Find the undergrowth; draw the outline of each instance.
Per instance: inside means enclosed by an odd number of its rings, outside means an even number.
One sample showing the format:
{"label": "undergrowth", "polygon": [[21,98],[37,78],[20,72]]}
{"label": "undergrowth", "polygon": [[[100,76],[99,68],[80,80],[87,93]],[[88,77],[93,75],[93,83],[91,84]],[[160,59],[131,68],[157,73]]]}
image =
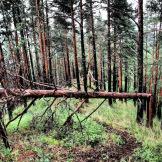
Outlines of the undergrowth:
{"label": "undergrowth", "polygon": [[[97,99],[89,100],[89,103],[85,104],[81,110],[81,113],[77,113],[77,115],[74,115],[69,125],[63,126],[63,125],[67,118],[72,112],[72,109],[74,109],[78,103],[78,100],[70,99],[67,100],[68,104],[67,104],[62,100],[58,100],[53,104],[51,109],[46,112],[42,118],[42,115],[47,107],[52,101],[50,98],[46,100],[43,99],[36,101],[36,102],[23,117],[17,130],[19,118],[10,124],[7,129],[9,135],[9,139],[11,144],[14,148],[12,152],[4,148],[0,141],[0,160],[5,161],[3,160],[9,161],[14,158],[15,161],[22,161],[20,158],[22,151],[27,153],[23,156],[29,157],[27,154],[34,155],[30,157],[35,161],[49,161],[52,159],[59,159],[62,153],[58,153],[58,155],[54,155],[49,151],[54,148],[64,147],[70,149],[76,147],[85,147],[83,148],[93,147],[97,145],[107,144],[111,142],[115,143],[122,146],[123,142],[119,135],[112,133],[107,134],[103,126],[99,124],[99,122],[108,124],[117,129],[122,130],[126,130],[131,134],[136,137],[139,142],[142,142],[142,147],[136,150],[132,156],[128,157],[122,159],[122,161],[135,161],[162,162],[162,132],[160,129],[160,123],[157,119],[154,121],[154,125],[153,129],[149,129],[145,127],[145,124],[140,126],[136,123],[136,109],[131,101],[128,101],[127,104],[123,101],[117,101],[111,108],[108,104],[108,101],[105,101],[103,105],[89,118],[81,124],[79,123],[102,102],[102,99]],[[14,116],[18,114],[23,110],[23,106],[19,106],[14,112]],[[73,156],[68,154],[66,161],[72,161]],[[53,113],[53,116],[50,115]]]}
{"label": "undergrowth", "polygon": [[[95,121],[89,118],[87,121],[81,124],[80,121],[84,119],[85,115],[79,114],[72,116],[72,123],[69,123],[69,125],[64,126],[64,123],[69,115],[73,112],[72,109],[73,107],[73,110],[78,101],[72,101],[70,105],[66,105],[64,101],[58,104],[61,100],[59,100],[53,104],[51,108],[47,109],[46,113],[44,114],[45,111],[52,101],[51,99],[46,100],[42,99],[37,101],[22,118],[20,122],[20,119],[20,118],[17,119],[8,126],[7,129],[12,147],[23,147],[24,152],[28,152],[28,150],[32,150],[36,155],[39,160],[43,158],[48,159],[41,152],[45,149],[44,146],[47,146],[49,150],[49,148],[58,146],[68,148],[72,148],[80,146],[88,146],[93,147],[99,144],[105,143],[108,138],[107,134],[102,126]],[[8,159],[7,161],[12,157],[16,161],[20,161],[19,159],[15,159],[22,153],[15,148],[11,153],[3,147],[0,151],[0,156]],[[14,111],[14,116],[22,112],[24,108],[21,106]],[[20,123],[18,128],[19,120]],[[48,157],[50,158],[50,154]],[[7,121],[7,116],[6,119]]]}
{"label": "undergrowth", "polygon": [[[108,107],[108,102],[105,102],[97,112],[92,115],[92,118],[101,122],[106,123],[113,126],[115,128],[123,130],[123,129],[126,130],[136,137],[139,142],[142,142],[142,148],[137,149],[132,157],[129,157],[129,160],[137,161],[141,161],[141,162],[145,161],[152,162],[161,162],[162,160],[162,132],[160,128],[160,123],[156,118],[154,121],[154,125],[153,129],[146,128],[145,123],[142,125],[138,125],[136,122],[136,113],[137,109],[135,108],[133,102],[128,100],[127,104],[123,101],[116,101],[118,102],[114,103],[112,107]],[[102,101],[100,100],[90,100],[90,104],[87,105],[86,109],[83,110],[84,114],[87,114],[94,109],[95,105]]]}

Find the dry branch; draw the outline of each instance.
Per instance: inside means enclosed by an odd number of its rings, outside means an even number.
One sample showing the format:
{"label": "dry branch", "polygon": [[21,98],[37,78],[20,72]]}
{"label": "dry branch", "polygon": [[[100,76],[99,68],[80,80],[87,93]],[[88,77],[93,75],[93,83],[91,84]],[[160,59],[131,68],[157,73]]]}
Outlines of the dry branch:
{"label": "dry branch", "polygon": [[81,100],[83,101],[79,103],[76,109],[76,110],[73,111],[67,118],[63,125],[63,126],[67,125],[68,122],[72,120],[73,115],[74,115],[78,112],[79,112],[80,109],[85,102],[85,98],[84,100]]}
{"label": "dry branch", "polygon": [[6,124],[6,126],[7,128],[9,124],[14,121],[20,117],[20,121],[23,115],[24,115],[33,104],[37,99],[38,98],[34,98],[24,110],[19,114],[11,120]]}

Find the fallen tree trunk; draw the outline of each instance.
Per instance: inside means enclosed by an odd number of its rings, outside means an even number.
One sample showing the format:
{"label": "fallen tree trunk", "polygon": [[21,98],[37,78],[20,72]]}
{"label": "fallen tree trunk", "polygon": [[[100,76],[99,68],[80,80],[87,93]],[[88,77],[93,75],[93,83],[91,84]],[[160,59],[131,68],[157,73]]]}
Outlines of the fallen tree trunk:
{"label": "fallen tree trunk", "polygon": [[18,89],[0,89],[0,98],[10,96],[28,97],[34,97],[38,98],[43,97],[53,97],[60,98],[58,97],[73,98],[105,98],[122,99],[126,98],[133,99],[146,99],[151,97],[152,95],[148,93],[127,93],[109,92],[105,92],[107,91],[101,92],[87,92],[87,93],[80,91],[61,90],[36,90],[28,89],[24,90]]}
{"label": "fallen tree trunk", "polygon": [[27,97],[32,98],[51,97],[59,98],[63,97],[68,98],[85,99],[92,98],[97,98],[110,99],[108,98],[117,99],[131,99],[138,100],[144,99],[148,100],[148,104],[149,104],[147,111],[147,115],[148,127],[151,125],[152,127],[152,119],[153,121],[152,112],[152,100],[149,99],[152,97],[152,94],[146,93],[128,93],[122,92],[124,93],[112,92],[101,91],[99,92],[93,92],[91,91],[86,93],[86,92],[79,91],[61,90],[41,90],[23,89],[2,89],[4,88],[0,89],[0,99],[14,97],[26,98]]}

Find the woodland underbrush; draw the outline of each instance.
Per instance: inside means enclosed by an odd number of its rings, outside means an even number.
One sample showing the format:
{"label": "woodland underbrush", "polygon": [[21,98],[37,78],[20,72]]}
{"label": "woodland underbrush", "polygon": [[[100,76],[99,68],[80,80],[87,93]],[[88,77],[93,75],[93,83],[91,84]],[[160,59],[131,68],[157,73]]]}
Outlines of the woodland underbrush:
{"label": "woodland underbrush", "polygon": [[[98,110],[93,113],[90,117],[84,120],[91,112],[93,112],[102,101],[101,99],[97,99],[89,100],[89,103],[84,103],[79,113],[74,113],[72,117],[67,120],[69,116],[73,113],[80,101],[79,100],[69,99],[68,100],[62,99],[53,100],[49,98],[45,100],[43,99],[37,100],[27,113],[23,115],[22,119],[19,118],[10,124],[7,128],[8,135],[12,150],[13,151],[5,149],[1,141],[0,144],[0,160],[3,161],[69,161],[75,161],[77,156],[79,157],[81,153],[90,152],[88,156],[91,156],[91,149],[106,148],[116,146],[121,148],[124,147],[125,142],[120,135],[111,129],[107,132],[104,126],[105,124],[110,127],[122,132],[125,131],[136,138],[137,142],[142,144],[136,149],[134,149],[132,154],[127,156],[127,154],[123,155],[123,158],[119,161],[147,161],[158,162],[162,161],[162,132],[160,129],[160,122],[155,120],[153,129],[147,129],[144,124],[140,126],[135,122],[136,113],[136,109],[131,101],[123,102],[125,101],[117,101],[111,108],[106,100]],[[24,110],[23,106],[20,106],[14,110],[14,116],[15,116]],[[100,159],[102,161],[109,161],[110,157],[103,154]],[[82,159],[88,159],[87,155]],[[5,120],[7,121],[8,117],[6,116]]]}

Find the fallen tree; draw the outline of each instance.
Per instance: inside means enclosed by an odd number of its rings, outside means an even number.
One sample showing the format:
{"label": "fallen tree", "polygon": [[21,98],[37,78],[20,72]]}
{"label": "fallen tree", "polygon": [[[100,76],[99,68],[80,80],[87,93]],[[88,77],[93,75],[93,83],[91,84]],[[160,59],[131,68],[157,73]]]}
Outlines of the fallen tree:
{"label": "fallen tree", "polygon": [[103,98],[122,99],[126,98],[133,99],[149,99],[152,95],[148,93],[127,93],[109,92],[104,91],[100,92],[85,92],[79,91],[61,90],[39,90],[25,89],[27,90],[19,89],[0,89],[0,98],[13,96],[18,97],[34,97],[38,98],[43,97],[53,97],[60,98],[58,97],[73,98]]}
{"label": "fallen tree", "polygon": [[[63,97],[67,99],[68,98],[84,99],[81,105],[84,103],[85,99],[92,98],[103,98],[104,100],[101,104],[107,99],[111,98],[114,99],[127,99],[125,98],[139,100],[141,103],[141,99],[143,99],[147,100],[147,125],[148,127],[152,127],[153,125],[153,114],[152,116],[153,109],[152,103],[153,104],[152,98],[153,98],[151,94],[147,93],[127,93],[109,92],[103,91],[97,92],[93,92],[91,91],[86,93],[86,92],[79,91],[61,90],[42,90],[22,89],[7,89],[1,88],[0,91],[0,100],[2,103],[11,99],[13,100],[19,98],[21,99],[26,98],[34,98],[31,103],[26,107],[24,111],[14,118],[8,122],[5,126],[5,127],[9,125],[11,122],[19,117],[20,117],[20,121],[24,113],[29,109],[36,99],[44,97],[50,97],[59,98]],[[4,134],[2,130],[6,130],[4,129],[6,128],[0,127],[1,131],[0,131],[0,135],[2,138],[3,139],[5,138],[7,140],[5,141],[4,142],[6,147],[10,147],[9,146],[7,138],[7,135],[4,137]],[[80,107],[79,105],[78,108],[72,113],[68,119],[69,119],[77,112]],[[83,121],[85,120],[101,106],[99,105],[95,110],[86,117]]]}
{"label": "fallen tree", "polygon": [[141,99],[143,99],[147,100],[147,125],[148,127],[152,127],[153,120],[153,116],[152,114],[153,110],[153,106],[152,94],[146,93],[127,93],[109,92],[104,91],[96,92],[92,92],[92,91],[85,93],[87,92],[79,91],[61,90],[41,90],[23,89],[5,89],[1,88],[0,91],[0,100],[5,100],[16,97],[16,98],[20,97],[21,98],[34,98],[49,97],[62,98],[60,97],[69,98],[84,99],[93,98],[97,98],[110,99],[108,98],[117,99],[132,99],[139,100],[141,103]]}

